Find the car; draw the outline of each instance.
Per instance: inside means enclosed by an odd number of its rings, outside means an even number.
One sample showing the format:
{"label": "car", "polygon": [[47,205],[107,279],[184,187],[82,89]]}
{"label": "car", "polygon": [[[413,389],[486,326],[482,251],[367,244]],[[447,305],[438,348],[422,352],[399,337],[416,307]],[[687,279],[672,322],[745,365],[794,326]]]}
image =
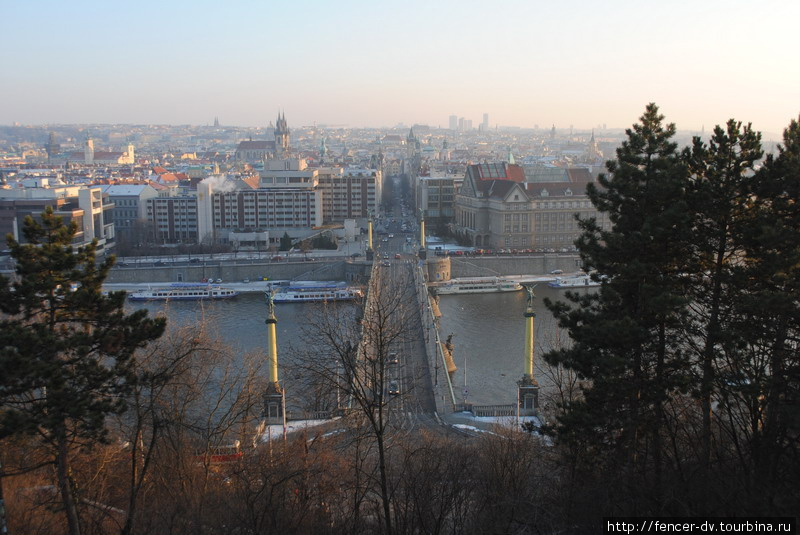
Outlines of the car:
{"label": "car", "polygon": [[217,283],[215,284],[220,284],[222,283],[222,279],[221,278],[217,278],[215,282]]}
{"label": "car", "polygon": [[156,266],[163,266],[166,264],[162,261],[157,261],[153,264]]}
{"label": "car", "polygon": [[389,261],[385,260],[381,262],[380,265],[384,267],[390,267],[391,265],[391,263]]}
{"label": "car", "polygon": [[381,241],[384,242],[384,243],[389,241],[388,238],[384,237]]}
{"label": "car", "polygon": [[352,259],[353,258],[357,258],[364,255],[361,254],[363,253],[358,252],[350,255]]}
{"label": "car", "polygon": [[201,262],[201,259],[199,258],[193,258],[188,261],[191,263],[197,263]]}
{"label": "car", "polygon": [[394,365],[398,364],[399,362],[398,354],[395,352],[390,352],[387,358],[387,364]]}
{"label": "car", "polygon": [[243,283],[249,283],[250,281],[249,279],[245,278],[244,280],[243,278]]}
{"label": "car", "polygon": [[389,253],[383,253],[383,258],[385,259],[389,259]]}
{"label": "car", "polygon": [[277,256],[273,256],[271,260],[274,261],[282,261],[284,258],[281,256],[279,255],[275,255]]}
{"label": "car", "polygon": [[563,270],[559,269],[555,269],[550,272],[550,274],[557,275],[563,274]]}
{"label": "car", "polygon": [[123,262],[118,262],[116,265],[119,267],[127,267],[127,263]]}
{"label": "car", "polygon": [[402,258],[400,253],[396,253],[394,256],[395,259],[400,259]]}
{"label": "car", "polygon": [[400,393],[400,387],[399,382],[395,380],[391,380],[388,384],[388,386],[387,391],[389,395],[399,395]]}
{"label": "car", "polygon": [[394,234],[392,233],[391,232],[388,236],[388,238],[394,238]]}

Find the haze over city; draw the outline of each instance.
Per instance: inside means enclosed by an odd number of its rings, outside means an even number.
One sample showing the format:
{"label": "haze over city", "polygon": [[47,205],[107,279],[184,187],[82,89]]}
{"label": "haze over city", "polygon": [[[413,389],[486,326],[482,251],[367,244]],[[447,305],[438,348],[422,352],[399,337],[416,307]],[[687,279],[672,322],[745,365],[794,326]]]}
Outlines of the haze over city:
{"label": "haze over city", "polygon": [[360,2],[189,2],[114,4],[96,2],[5,2],[0,27],[7,43],[0,51],[5,81],[0,86],[0,124],[72,124],[76,123],[207,124],[217,116],[224,125],[265,126],[280,108],[295,125],[324,124],[356,127],[422,123],[445,127],[449,115],[456,114],[479,122],[483,113],[490,113],[491,126],[591,128],[605,123],[610,128],[626,127],[636,120],[647,102],[657,102],[669,120],[686,130],[707,129],[732,117],[751,123],[772,138],[799,114],[800,70],[797,66],[794,24],[800,15],[800,3],[789,1],[754,3],[725,1],[652,3],[640,2],[426,2],[382,3]]}

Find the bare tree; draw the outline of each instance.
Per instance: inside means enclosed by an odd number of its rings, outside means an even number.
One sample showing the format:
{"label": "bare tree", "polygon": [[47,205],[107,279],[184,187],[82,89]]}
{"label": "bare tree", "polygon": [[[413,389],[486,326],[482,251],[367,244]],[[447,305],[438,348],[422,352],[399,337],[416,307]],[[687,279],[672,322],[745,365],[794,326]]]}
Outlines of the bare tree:
{"label": "bare tree", "polygon": [[389,357],[403,341],[409,340],[418,333],[419,328],[414,309],[413,285],[403,277],[390,278],[388,272],[376,267],[370,280],[366,297],[361,309],[348,305],[328,302],[305,331],[306,344],[314,350],[297,357],[309,383],[327,385],[329,395],[338,395],[338,407],[348,415],[352,424],[351,437],[359,443],[353,452],[360,457],[365,451],[361,440],[368,439],[366,459],[376,458],[374,474],[369,468],[369,463],[355,463],[356,470],[369,469],[359,473],[375,483],[375,492],[380,498],[379,512],[386,533],[392,533],[391,498],[388,476],[388,452],[387,433],[390,429],[390,408],[399,404],[402,396],[409,394],[407,388],[401,393],[394,364],[389,361]]}

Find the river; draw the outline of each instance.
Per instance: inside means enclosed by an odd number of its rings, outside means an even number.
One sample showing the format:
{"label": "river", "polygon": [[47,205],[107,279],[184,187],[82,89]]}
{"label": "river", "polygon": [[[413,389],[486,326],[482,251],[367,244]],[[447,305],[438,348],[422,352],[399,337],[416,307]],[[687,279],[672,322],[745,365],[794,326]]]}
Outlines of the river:
{"label": "river", "polygon": [[[468,401],[477,404],[502,404],[515,402],[516,384],[524,371],[524,355],[526,291],[501,293],[454,295],[441,296],[439,304],[443,316],[440,321],[440,332],[443,340],[453,332],[454,357],[458,370],[451,376],[457,401],[463,401],[465,376]],[[166,314],[171,325],[204,324],[207,333],[239,352],[266,351],[266,320],[267,309],[263,293],[242,293],[237,299],[214,301],[128,302],[130,310],[145,308],[153,315]],[[303,327],[319,308],[316,304],[276,305],[279,360],[287,364],[295,348],[303,349]],[[563,298],[563,292],[540,284],[536,289],[535,313],[535,375],[542,386],[547,386],[547,378],[541,374],[541,354],[556,343],[557,331],[554,319],[542,302],[544,297],[555,299]]]}

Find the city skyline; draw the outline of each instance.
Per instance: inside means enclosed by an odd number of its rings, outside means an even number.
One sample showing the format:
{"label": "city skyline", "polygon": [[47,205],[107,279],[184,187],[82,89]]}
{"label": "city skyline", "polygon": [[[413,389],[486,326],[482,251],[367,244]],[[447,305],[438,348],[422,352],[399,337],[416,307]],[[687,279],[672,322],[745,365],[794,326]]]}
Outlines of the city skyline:
{"label": "city skyline", "polygon": [[356,127],[390,127],[400,123],[447,127],[450,114],[467,118],[478,126],[488,112],[491,126],[575,128],[585,130],[604,123],[610,128],[624,128],[635,122],[648,102],[657,102],[667,119],[683,130],[708,130],[732,117],[776,136],[800,112],[800,71],[793,62],[793,22],[800,14],[800,4],[781,0],[754,7],[743,2],[677,2],[659,6],[620,1],[605,3],[602,11],[588,1],[559,6],[536,2],[503,2],[489,6],[478,2],[443,2],[430,5],[415,1],[393,6],[354,2],[259,5],[240,1],[222,6],[209,2],[159,4],[145,1],[133,8],[112,8],[94,1],[71,3],[8,3],[0,28],[9,43],[0,53],[8,81],[0,86],[0,124],[211,124],[215,116],[225,125],[266,126],[281,109],[293,125],[329,124]]}

